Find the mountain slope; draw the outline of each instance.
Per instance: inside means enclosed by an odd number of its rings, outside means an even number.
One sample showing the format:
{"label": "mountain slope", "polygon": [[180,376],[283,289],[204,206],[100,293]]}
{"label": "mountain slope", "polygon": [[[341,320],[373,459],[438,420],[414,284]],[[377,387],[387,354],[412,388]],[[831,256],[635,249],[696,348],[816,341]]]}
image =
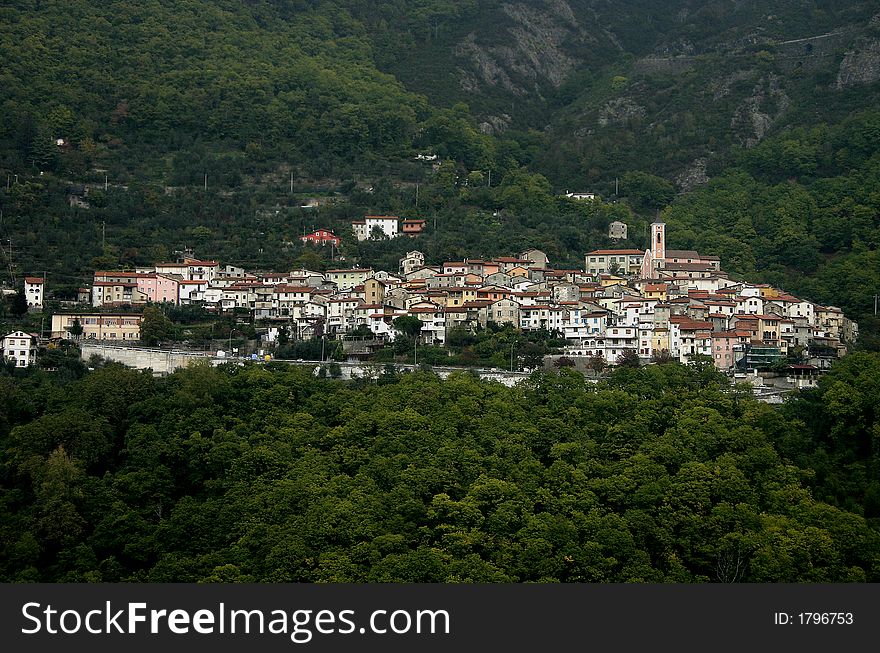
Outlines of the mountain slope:
{"label": "mountain slope", "polygon": [[380,65],[437,104],[467,101],[484,131],[497,134],[507,129],[537,129],[547,133],[547,153],[537,163],[559,186],[608,183],[628,170],[644,169],[662,173],[687,188],[703,180],[714,158],[723,160],[731,148],[751,146],[786,127],[840,119],[854,109],[871,107],[879,97],[870,85],[880,79],[880,3],[786,2],[621,2],[546,0],[532,3],[486,2],[458,21],[448,21],[435,37],[421,39],[393,62],[379,60]]}

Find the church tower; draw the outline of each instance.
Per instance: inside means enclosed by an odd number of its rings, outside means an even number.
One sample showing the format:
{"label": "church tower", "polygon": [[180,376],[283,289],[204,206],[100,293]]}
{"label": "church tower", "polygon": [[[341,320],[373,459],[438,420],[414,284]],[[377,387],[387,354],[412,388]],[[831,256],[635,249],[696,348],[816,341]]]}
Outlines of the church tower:
{"label": "church tower", "polygon": [[656,222],[651,224],[651,241],[650,250],[654,269],[658,268],[665,267],[666,250],[665,239],[665,223]]}

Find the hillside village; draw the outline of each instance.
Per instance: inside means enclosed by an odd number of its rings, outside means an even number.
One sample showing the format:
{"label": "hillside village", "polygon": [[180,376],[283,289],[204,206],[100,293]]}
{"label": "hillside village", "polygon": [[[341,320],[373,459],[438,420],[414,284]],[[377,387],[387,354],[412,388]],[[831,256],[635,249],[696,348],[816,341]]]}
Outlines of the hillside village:
{"label": "hillside village", "polygon": [[[234,314],[259,326],[266,345],[277,343],[280,337],[302,340],[317,338],[342,340],[348,358],[363,358],[398,337],[397,319],[407,315],[421,322],[417,344],[443,346],[455,328],[473,331],[507,325],[523,331],[542,331],[564,339],[566,344],[555,358],[580,369],[597,365],[615,365],[627,356],[643,364],[664,359],[686,363],[708,356],[720,371],[764,369],[783,363],[793,375],[810,378],[841,356],[858,338],[858,326],[836,307],[819,305],[771,286],[731,280],[718,257],[666,248],[666,224],[652,223],[650,249],[601,249],[585,253],[583,269],[555,269],[544,252],[531,248],[514,256],[429,263],[420,251],[409,251],[394,271],[365,268],[255,272],[218,262],[187,257],[132,271],[96,270],[91,287],[81,288],[75,309],[53,314],[50,337],[134,343],[140,339],[141,314],[131,309],[150,304],[202,307],[215,314]],[[4,353],[20,367],[32,363],[38,339],[18,331],[4,338]],[[44,279],[30,276],[24,282],[30,311],[42,309]],[[321,230],[302,238],[315,246],[340,245],[333,232]],[[370,216],[353,226],[360,238],[362,223],[383,230],[397,218]]]}

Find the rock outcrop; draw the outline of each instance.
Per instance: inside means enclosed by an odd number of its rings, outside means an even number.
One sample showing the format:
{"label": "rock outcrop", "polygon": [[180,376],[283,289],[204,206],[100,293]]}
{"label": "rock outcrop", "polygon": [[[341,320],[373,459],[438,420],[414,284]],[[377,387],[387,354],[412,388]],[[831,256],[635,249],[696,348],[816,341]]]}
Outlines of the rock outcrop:
{"label": "rock outcrop", "polygon": [[635,118],[641,118],[645,116],[646,112],[646,108],[638,104],[630,98],[623,97],[610,100],[601,107],[598,118],[598,124],[603,127],[615,124],[621,124]]}
{"label": "rock outcrop", "polygon": [[742,102],[736,110],[731,121],[731,128],[737,131],[740,135],[740,140],[743,146],[752,147],[761,141],[767,134],[773,125],[787,109],[790,104],[790,99],[781,86],[779,77],[770,73],[766,78],[762,78],[754,88],[752,94]]}
{"label": "rock outcrop", "polygon": [[546,0],[540,3],[504,3],[501,10],[511,22],[506,39],[499,43],[481,43],[475,33],[471,33],[456,46],[455,55],[469,64],[459,69],[460,86],[469,92],[478,92],[481,84],[501,87],[517,96],[540,93],[540,85],[560,86],[572,69],[581,62],[567,52],[565,45],[569,40],[588,41],[592,38],[579,24],[569,4],[564,0]]}
{"label": "rock outcrop", "polygon": [[681,191],[688,192],[701,185],[706,184],[709,180],[707,173],[707,164],[708,162],[706,158],[698,158],[692,162],[690,166],[677,175],[675,180],[676,184]]}
{"label": "rock outcrop", "polygon": [[880,41],[873,39],[859,44],[858,48],[847,52],[840,66],[837,77],[837,88],[842,89],[858,85],[870,84],[880,80]]}

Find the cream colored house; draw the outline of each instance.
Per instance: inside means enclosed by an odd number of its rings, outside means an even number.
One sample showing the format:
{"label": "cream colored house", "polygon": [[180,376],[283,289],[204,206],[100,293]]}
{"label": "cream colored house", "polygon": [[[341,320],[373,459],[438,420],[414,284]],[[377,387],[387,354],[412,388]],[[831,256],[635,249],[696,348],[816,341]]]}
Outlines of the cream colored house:
{"label": "cream colored house", "polygon": [[72,338],[70,330],[77,318],[83,330],[80,340],[103,340],[136,341],[140,339],[140,330],[141,314],[128,313],[61,314],[55,313],[52,318],[52,337]]}
{"label": "cream colored house", "polygon": [[364,283],[368,279],[373,277],[375,272],[370,268],[361,269],[356,268],[352,269],[343,269],[327,270],[326,277],[329,282],[335,284],[339,291],[349,290]]}

